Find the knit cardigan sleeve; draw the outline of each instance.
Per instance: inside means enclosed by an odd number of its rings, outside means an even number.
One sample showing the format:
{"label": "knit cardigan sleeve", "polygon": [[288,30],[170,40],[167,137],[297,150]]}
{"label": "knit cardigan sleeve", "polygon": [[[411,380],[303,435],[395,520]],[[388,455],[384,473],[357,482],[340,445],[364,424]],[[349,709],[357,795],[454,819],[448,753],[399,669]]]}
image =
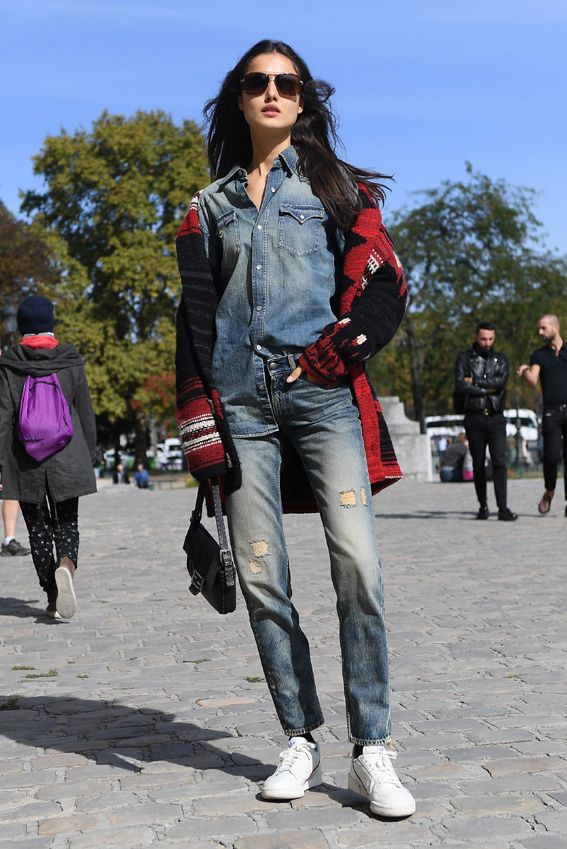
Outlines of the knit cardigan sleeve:
{"label": "knit cardigan sleeve", "polygon": [[319,338],[305,349],[298,363],[315,381],[325,386],[332,386],[347,376],[349,366],[369,359],[391,341],[404,316],[407,303],[407,288],[402,267],[393,247],[392,241],[382,222],[380,211],[365,193],[360,193],[365,205],[352,229],[347,232],[341,289],[342,293],[338,320],[326,326]]}
{"label": "knit cardigan sleeve", "polygon": [[182,446],[190,472],[199,481],[225,475],[230,462],[223,441],[223,430],[227,430],[220,400],[211,383],[211,362],[214,332],[214,317],[217,301],[212,272],[205,250],[199,222],[198,194],[193,198],[188,212],[177,234],[176,247],[182,286],[182,293],[176,320],[176,397],[177,419]]}

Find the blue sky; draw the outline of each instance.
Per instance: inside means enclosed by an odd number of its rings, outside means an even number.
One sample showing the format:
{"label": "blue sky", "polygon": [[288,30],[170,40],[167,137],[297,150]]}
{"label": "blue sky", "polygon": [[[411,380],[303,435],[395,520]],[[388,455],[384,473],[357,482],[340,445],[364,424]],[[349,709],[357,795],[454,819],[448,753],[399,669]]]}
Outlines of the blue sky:
{"label": "blue sky", "polygon": [[536,213],[543,223],[548,246],[567,254],[567,229],[565,220],[567,127],[567,4],[562,0],[393,0],[275,2],[167,0],[0,0],[0,197],[12,211],[19,212],[18,190],[37,186],[30,157],[39,150],[46,135],[89,126],[104,108],[127,116],[139,109],[164,109],[178,121],[185,116],[200,122],[204,101],[215,93],[222,77],[252,43],[266,36],[288,41],[307,60],[313,75],[330,81],[337,89],[333,101],[349,161],[396,175],[396,183],[386,210],[414,202],[411,192],[438,185],[443,178],[461,179],[467,159],[487,175],[538,190]]}

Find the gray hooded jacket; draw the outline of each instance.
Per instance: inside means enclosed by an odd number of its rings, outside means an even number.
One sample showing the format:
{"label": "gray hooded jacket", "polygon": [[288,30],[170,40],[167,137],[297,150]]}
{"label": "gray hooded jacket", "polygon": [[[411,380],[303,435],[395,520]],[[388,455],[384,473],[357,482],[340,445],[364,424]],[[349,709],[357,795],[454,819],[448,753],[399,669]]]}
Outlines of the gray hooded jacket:
{"label": "gray hooded jacket", "polygon": [[[0,357],[0,467],[2,472],[3,498],[40,504],[48,489],[55,503],[97,491],[93,467],[96,460],[96,426],[82,359],[71,344],[60,344],[52,349],[37,349],[17,344]],[[62,390],[71,410],[74,435],[64,448],[41,463],[37,462],[28,455],[19,439],[19,406],[26,375],[43,376],[54,372],[58,374]]]}

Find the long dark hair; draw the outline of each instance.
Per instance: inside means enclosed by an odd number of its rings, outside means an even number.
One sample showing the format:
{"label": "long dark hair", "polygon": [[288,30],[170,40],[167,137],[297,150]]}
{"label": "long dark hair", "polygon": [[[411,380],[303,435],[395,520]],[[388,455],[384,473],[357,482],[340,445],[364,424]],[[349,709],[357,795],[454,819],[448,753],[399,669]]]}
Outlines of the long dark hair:
{"label": "long dark hair", "polygon": [[362,207],[353,182],[363,184],[378,202],[384,203],[386,186],[378,181],[392,178],[381,173],[360,169],[336,157],[335,147],[340,144],[336,130],[336,120],[328,102],[335,89],[327,83],[313,78],[306,64],[290,46],[283,42],[265,39],[252,46],[226,76],[216,97],[207,102],[204,109],[205,118],[208,123],[207,150],[212,179],[222,178],[236,165],[247,167],[251,162],[253,153],[249,127],[237,102],[241,91],[240,82],[250,62],[259,54],[278,53],[290,59],[304,83],[302,91],[302,110],[291,132],[291,140],[298,153],[298,171],[309,180],[313,192],[321,201],[330,217],[342,228],[348,228]]}

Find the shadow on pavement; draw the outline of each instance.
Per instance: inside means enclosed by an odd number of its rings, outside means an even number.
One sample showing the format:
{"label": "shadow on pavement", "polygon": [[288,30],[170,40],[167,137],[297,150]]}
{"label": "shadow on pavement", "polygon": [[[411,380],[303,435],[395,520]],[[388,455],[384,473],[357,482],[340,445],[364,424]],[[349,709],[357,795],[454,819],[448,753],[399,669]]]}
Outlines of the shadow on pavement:
{"label": "shadow on pavement", "polygon": [[[53,623],[57,621],[50,619],[45,615],[45,608],[47,601],[45,596],[41,602],[39,598],[31,599],[21,599],[10,597],[0,597],[0,615],[22,618],[34,617],[43,619],[48,623]],[[34,605],[40,605],[43,601],[43,606],[31,606]]]}
{"label": "shadow on pavement", "polygon": [[449,510],[417,510],[412,512],[396,513],[391,513],[383,512],[375,514],[376,518],[383,519],[440,519],[463,518],[469,520],[471,519],[476,520],[476,511],[470,510],[465,511]]}
{"label": "shadow on pavement", "polygon": [[264,780],[273,770],[273,766],[263,764],[257,759],[237,752],[231,753],[212,745],[210,741],[233,736],[225,732],[202,728],[190,722],[174,721],[174,715],[150,707],[136,708],[119,703],[84,699],[69,696],[29,697],[13,695],[0,696],[0,734],[24,745],[42,747],[54,752],[79,754],[97,764],[103,764],[133,772],[141,772],[145,764],[155,761],[165,761],[200,770],[214,769],[256,780]]}

